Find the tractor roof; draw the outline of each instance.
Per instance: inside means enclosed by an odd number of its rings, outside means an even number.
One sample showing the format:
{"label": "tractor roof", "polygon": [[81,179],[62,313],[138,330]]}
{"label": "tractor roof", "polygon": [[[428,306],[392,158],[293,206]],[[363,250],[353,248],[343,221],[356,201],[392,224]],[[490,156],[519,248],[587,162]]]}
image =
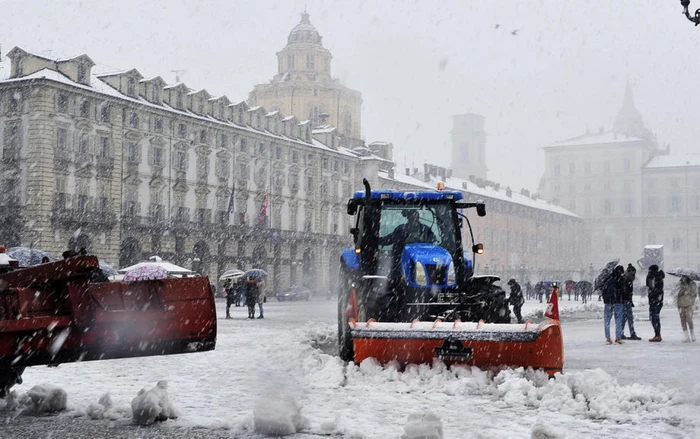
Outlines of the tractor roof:
{"label": "tractor roof", "polygon": [[[412,191],[408,192],[388,190],[372,190],[369,198],[374,199],[414,200],[460,200],[463,198],[463,194],[458,191],[449,191],[445,190],[441,191],[422,191],[418,192]],[[365,191],[356,191],[353,196],[354,199],[365,199]]]}

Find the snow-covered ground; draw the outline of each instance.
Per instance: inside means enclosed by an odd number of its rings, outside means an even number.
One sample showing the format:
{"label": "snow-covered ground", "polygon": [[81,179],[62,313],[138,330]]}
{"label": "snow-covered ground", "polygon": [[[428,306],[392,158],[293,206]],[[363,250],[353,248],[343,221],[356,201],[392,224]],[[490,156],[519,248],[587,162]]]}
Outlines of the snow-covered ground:
{"label": "snow-covered ground", "polygon": [[[616,437],[627,438],[700,437],[700,343],[682,344],[678,314],[670,304],[662,312],[663,343],[647,343],[652,333],[644,305],[637,306],[637,331],[644,341],[630,341],[621,346],[604,345],[600,302],[585,306],[564,300],[560,302],[565,343],[565,374],[549,381],[543,374],[510,369],[496,373],[456,368],[413,366],[402,372],[391,366],[383,367],[368,361],[359,366],[346,366],[336,357],[335,301],[268,302],[264,320],[247,320],[245,308],[233,308],[234,320],[224,320],[224,301],[217,302],[220,321],[216,351],[204,353],[66,364],[56,368],[35,367],[26,370],[23,385],[14,388],[20,397],[36,385],[51,384],[67,392],[67,411],[49,417],[0,409],[5,421],[0,424],[0,437],[26,437],[27,432],[44,436],[62,420],[61,431],[51,432],[53,438],[73,436],[87,428],[105,437],[262,437],[262,433],[284,433],[301,429],[294,437],[406,438],[425,437],[445,438]],[[152,389],[161,381],[167,382],[166,402],[178,417],[149,427],[131,427],[132,402],[142,388]],[[546,305],[527,301],[523,314],[536,315]]]}

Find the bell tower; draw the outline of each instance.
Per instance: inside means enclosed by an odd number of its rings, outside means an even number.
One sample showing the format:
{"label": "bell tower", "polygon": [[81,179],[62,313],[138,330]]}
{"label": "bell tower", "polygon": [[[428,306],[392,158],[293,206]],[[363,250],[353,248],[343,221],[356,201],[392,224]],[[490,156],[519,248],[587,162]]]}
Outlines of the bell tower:
{"label": "bell tower", "polygon": [[464,179],[469,179],[472,177],[485,180],[487,172],[485,154],[485,140],[486,136],[484,128],[484,116],[477,114],[469,113],[452,116],[453,126],[451,133],[451,157],[452,168],[455,176]]}
{"label": "bell tower", "polygon": [[277,53],[278,72],[268,84],[257,84],[249,94],[248,102],[250,106],[262,106],[268,111],[279,111],[286,116],[294,115],[300,120],[310,120],[313,128],[328,124],[336,127],[338,135],[348,140],[347,144],[351,146],[361,141],[361,108],[362,100],[360,92],[343,86],[338,79],[331,76],[332,55],[322,44],[322,38],[317,30],[311,23],[309,14],[305,12],[301,14],[301,21],[291,30],[285,47]]}

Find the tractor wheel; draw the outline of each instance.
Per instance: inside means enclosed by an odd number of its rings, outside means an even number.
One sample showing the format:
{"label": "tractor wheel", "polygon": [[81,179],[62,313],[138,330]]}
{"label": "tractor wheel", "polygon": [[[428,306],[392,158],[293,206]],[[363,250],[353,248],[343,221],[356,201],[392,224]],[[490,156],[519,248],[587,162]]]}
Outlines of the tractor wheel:
{"label": "tractor wheel", "polygon": [[24,366],[19,368],[0,368],[0,399],[4,399],[7,395],[12,387],[16,384],[21,384],[22,382],[21,376],[24,371]]}
{"label": "tractor wheel", "polygon": [[348,324],[349,320],[346,315],[346,311],[350,294],[350,287],[348,278],[341,273],[341,279],[338,286],[338,335],[339,357],[346,362],[354,361],[354,352],[350,325]]}

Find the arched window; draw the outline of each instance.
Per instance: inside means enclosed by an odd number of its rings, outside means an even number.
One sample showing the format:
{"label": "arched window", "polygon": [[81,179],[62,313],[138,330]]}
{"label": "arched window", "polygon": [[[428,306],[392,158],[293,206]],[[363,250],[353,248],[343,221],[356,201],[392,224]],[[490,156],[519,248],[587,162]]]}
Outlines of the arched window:
{"label": "arched window", "polygon": [[352,131],[352,116],[349,111],[344,112],[343,121],[343,125],[344,129],[346,132],[346,134],[350,134]]}

